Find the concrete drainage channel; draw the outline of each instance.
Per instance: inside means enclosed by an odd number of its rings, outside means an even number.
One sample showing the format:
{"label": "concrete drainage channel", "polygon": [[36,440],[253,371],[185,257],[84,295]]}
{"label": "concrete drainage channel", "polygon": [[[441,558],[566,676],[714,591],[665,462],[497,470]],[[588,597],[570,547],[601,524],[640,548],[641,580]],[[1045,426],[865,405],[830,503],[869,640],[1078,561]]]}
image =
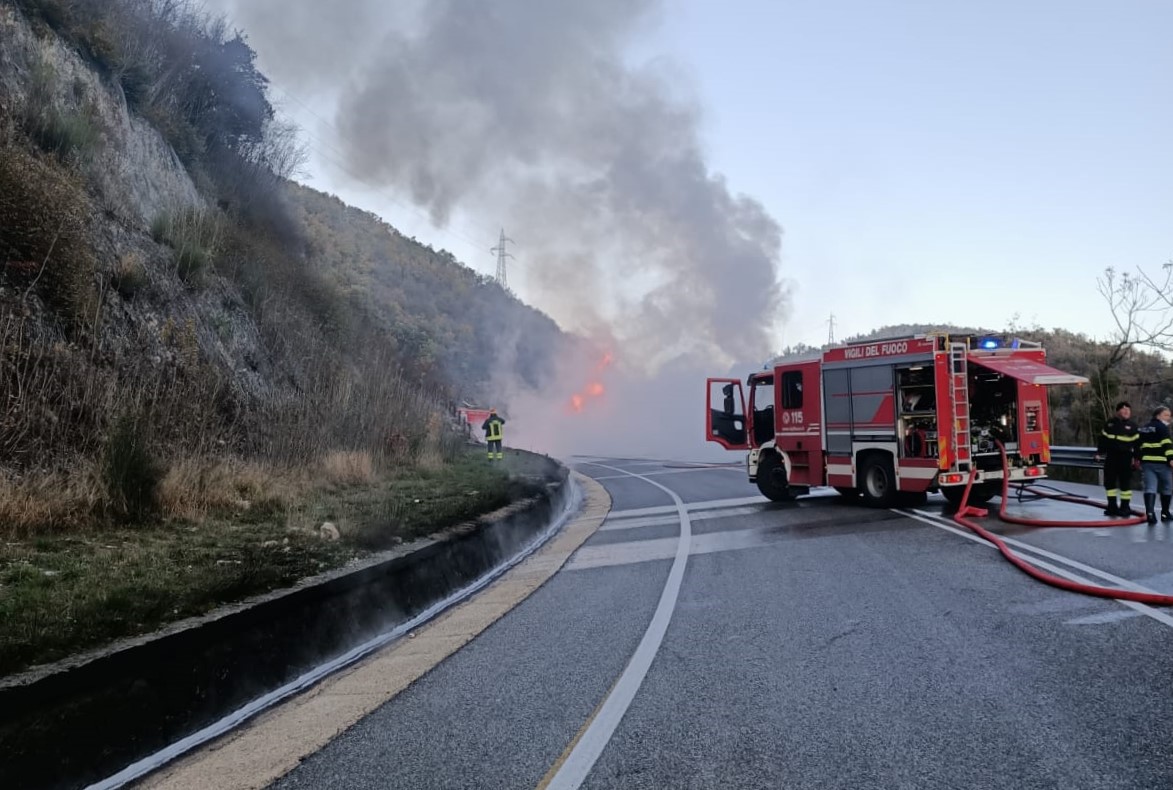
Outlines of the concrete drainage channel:
{"label": "concrete drainage channel", "polygon": [[580,493],[563,466],[550,462],[551,481],[540,495],[515,505],[472,528],[455,531],[412,552],[282,592],[208,620],[25,682],[0,685],[0,787],[27,788],[119,787],[220,734],[388,643],[480,589],[543,544],[579,505]]}

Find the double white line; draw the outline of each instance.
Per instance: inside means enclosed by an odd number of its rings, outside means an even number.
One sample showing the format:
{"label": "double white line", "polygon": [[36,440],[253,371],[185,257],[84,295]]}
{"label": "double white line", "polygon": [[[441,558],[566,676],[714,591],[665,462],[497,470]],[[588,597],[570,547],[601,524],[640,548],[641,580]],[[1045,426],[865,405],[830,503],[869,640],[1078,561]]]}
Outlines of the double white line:
{"label": "double white line", "polygon": [[[1086,576],[1095,577],[1124,589],[1157,594],[1159,592],[1064,556],[1005,536],[999,536],[1007,544],[1013,547],[1034,565],[1058,576],[1082,584],[1097,584]],[[893,509],[893,511],[983,545],[997,551],[996,547],[972,532],[937,514],[919,509]],[[1167,626],[1173,628],[1173,617],[1165,611],[1145,604],[1126,600],[1114,599],[1118,603]],[[1061,563],[1086,575],[1082,576],[1053,563]]]}

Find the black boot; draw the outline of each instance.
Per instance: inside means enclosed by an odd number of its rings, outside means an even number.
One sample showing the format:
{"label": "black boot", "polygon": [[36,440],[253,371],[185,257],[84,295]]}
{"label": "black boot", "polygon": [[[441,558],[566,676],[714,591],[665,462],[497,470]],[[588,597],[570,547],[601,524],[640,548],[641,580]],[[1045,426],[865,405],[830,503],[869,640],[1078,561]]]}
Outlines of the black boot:
{"label": "black boot", "polygon": [[1130,518],[1138,515],[1130,508],[1131,497],[1125,498],[1122,497],[1118,512],[1119,517],[1126,518]]}
{"label": "black boot", "polygon": [[1160,516],[1162,521],[1165,522],[1173,521],[1173,514],[1170,513],[1170,506],[1173,501],[1173,496],[1161,494],[1160,498],[1161,504],[1161,512]]}
{"label": "black boot", "polygon": [[1119,516],[1119,511],[1117,505],[1117,500],[1115,496],[1109,496],[1107,499],[1107,506],[1103,512],[1105,516],[1114,517]]}
{"label": "black boot", "polygon": [[1155,513],[1155,508],[1157,496],[1156,494],[1145,493],[1144,497],[1147,520],[1150,525],[1157,523],[1157,517]]}

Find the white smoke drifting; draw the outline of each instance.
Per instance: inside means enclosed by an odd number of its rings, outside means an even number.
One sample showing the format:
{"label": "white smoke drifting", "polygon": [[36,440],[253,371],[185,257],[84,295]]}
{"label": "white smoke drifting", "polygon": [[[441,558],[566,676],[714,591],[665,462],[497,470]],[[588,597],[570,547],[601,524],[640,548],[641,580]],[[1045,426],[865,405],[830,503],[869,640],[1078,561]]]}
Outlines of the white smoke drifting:
{"label": "white smoke drifting", "polygon": [[[657,0],[599,0],[553,3],[543,0],[431,0],[390,12],[372,0],[335,5],[309,0],[238,0],[232,18],[245,29],[274,81],[333,105],[333,123],[349,172],[363,174],[363,182],[407,195],[442,225],[456,208],[493,226],[504,224],[523,245],[527,299],[570,329],[596,339],[595,348],[611,347],[617,360],[606,378],[609,392],[578,415],[565,415],[564,392],[528,393],[499,381],[517,430],[550,449],[655,455],[702,452],[703,373],[725,373],[737,359],[763,360],[776,345],[768,334],[786,306],[778,275],[781,229],[756,200],[734,195],[706,163],[698,135],[699,114],[664,69],[629,62],[632,41],[664,10]],[[577,376],[598,360],[562,360],[558,381],[573,394]]]}

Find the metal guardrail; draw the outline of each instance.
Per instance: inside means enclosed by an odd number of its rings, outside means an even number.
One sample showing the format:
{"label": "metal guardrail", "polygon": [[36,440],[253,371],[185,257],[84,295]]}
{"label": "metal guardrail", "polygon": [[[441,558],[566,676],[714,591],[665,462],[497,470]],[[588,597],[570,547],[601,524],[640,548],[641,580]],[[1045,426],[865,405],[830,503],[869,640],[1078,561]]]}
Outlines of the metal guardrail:
{"label": "metal guardrail", "polygon": [[1050,465],[1058,467],[1097,469],[1102,468],[1102,463],[1094,460],[1097,448],[1091,447],[1069,447],[1051,446],[1051,456]]}

